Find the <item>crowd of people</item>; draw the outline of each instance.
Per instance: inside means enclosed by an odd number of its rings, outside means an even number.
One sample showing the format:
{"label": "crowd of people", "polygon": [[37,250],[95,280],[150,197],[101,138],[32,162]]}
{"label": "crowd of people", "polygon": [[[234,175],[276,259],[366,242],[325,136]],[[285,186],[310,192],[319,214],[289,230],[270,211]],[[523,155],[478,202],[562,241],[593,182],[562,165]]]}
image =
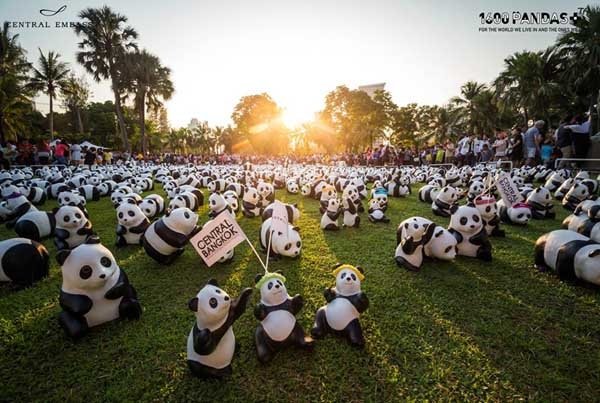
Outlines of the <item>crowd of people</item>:
{"label": "crowd of people", "polygon": [[[246,156],[226,153],[206,155],[166,153],[157,153],[145,155],[114,152],[106,148],[81,146],[75,143],[69,144],[63,140],[57,140],[51,145],[43,139],[33,145],[28,139],[22,139],[17,143],[9,142],[0,145],[0,165],[7,170],[12,165],[45,165],[49,164],[72,165],[99,165],[128,160],[149,161],[156,163],[196,163],[239,164],[245,162],[257,164],[265,163],[344,164],[349,166],[364,165],[376,166],[391,165],[454,164],[460,166],[495,161],[511,161],[514,166],[543,164],[552,167],[556,158],[586,158],[590,148],[590,137],[589,133],[591,118],[569,115],[564,118],[558,127],[550,127],[542,120],[537,121],[529,127],[514,126],[511,130],[496,129],[494,136],[467,134],[463,134],[456,143],[449,140],[419,149],[415,147],[397,147],[382,144],[376,147],[370,147],[361,153],[287,155],[278,157],[264,156]],[[561,167],[567,165],[565,161],[560,163]]]}

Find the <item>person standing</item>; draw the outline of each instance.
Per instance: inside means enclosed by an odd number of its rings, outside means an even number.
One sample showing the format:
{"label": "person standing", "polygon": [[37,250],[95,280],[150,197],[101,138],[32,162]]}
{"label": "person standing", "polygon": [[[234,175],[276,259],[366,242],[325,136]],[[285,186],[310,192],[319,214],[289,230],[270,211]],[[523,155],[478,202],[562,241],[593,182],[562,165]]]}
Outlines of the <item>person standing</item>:
{"label": "person standing", "polygon": [[508,146],[505,132],[497,128],[497,132],[496,139],[492,146],[494,153],[496,161],[502,161],[506,156],[506,151]]}
{"label": "person standing", "polygon": [[523,158],[523,138],[521,130],[519,127],[515,127],[512,132],[512,138],[511,136],[510,144],[507,150],[507,154],[510,158],[513,163],[513,167],[519,167]]}
{"label": "person standing", "polygon": [[466,164],[471,165],[473,157],[473,134],[468,134],[470,135],[466,135],[458,142],[457,147],[459,151],[459,162],[458,160],[459,166]]}
{"label": "person standing", "polygon": [[55,164],[66,165],[67,165],[67,159],[66,159],[68,151],[68,147],[66,143],[62,140],[58,140],[54,153],[55,159]]}
{"label": "person standing", "polygon": [[589,132],[591,124],[591,113],[589,117],[585,122],[583,116],[578,116],[575,120],[576,124],[564,126],[572,131],[572,140],[575,154],[575,158],[580,159],[586,158],[589,151],[590,145],[590,134]]}
{"label": "person standing", "polygon": [[528,129],[523,137],[523,142],[525,149],[525,159],[526,157],[525,165],[530,166],[535,166],[536,157],[539,153],[540,139],[541,141],[540,131],[544,126],[544,120],[538,120],[532,127]]}
{"label": "person standing", "polygon": [[[573,122],[573,116],[569,113],[562,121],[556,133],[556,147],[560,149],[561,154],[563,158],[567,159],[573,156],[573,151],[572,130],[566,127]],[[568,164],[566,160],[561,160],[557,168],[564,168]]]}
{"label": "person standing", "polygon": [[112,164],[112,157],[113,159],[112,152],[109,150],[105,150],[104,155],[104,161],[106,165],[108,165]]}
{"label": "person standing", "polygon": [[50,148],[47,142],[43,139],[42,139],[38,142],[37,149],[37,155],[39,164],[43,165],[47,165],[49,163],[50,157]]}
{"label": "person standing", "polygon": [[70,154],[70,160],[71,164],[78,165],[80,164],[82,158],[81,157],[81,147],[79,144],[75,143],[71,145],[70,149],[71,153]]}
{"label": "person standing", "polygon": [[95,164],[96,160],[96,151],[95,147],[90,147],[85,149],[84,153],[84,165],[91,169],[93,164]]}

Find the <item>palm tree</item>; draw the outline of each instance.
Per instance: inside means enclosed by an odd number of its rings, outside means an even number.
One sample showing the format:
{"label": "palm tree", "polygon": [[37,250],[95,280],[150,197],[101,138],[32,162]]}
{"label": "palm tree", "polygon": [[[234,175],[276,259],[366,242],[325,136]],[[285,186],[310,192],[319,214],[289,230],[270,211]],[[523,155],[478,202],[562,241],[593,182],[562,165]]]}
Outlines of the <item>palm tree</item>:
{"label": "palm tree", "polygon": [[77,35],[84,38],[78,45],[81,51],[77,52],[77,60],[94,78],[98,82],[104,79],[110,79],[113,93],[119,128],[124,149],[130,151],[124,116],[121,103],[121,76],[123,69],[123,62],[124,56],[129,50],[137,49],[137,45],[134,41],[138,36],[136,31],[131,26],[124,26],[128,20],[126,16],[117,13],[107,6],[100,8],[86,8],[79,13],[79,17],[85,21],[76,25],[75,30]]}
{"label": "palm tree", "polygon": [[8,24],[6,21],[0,30],[0,142],[3,143],[9,136],[14,137],[24,124],[24,114],[32,108],[31,96],[33,96],[31,89],[26,86],[31,65],[27,60],[25,54],[25,50],[17,43],[18,35],[10,35],[8,28]]}
{"label": "palm tree", "polygon": [[163,105],[163,101],[170,99],[174,91],[174,87],[170,77],[170,68],[161,65],[159,58],[144,50],[137,52],[132,52],[125,55],[124,64],[126,68],[122,78],[122,83],[127,91],[134,94],[134,104],[140,120],[141,140],[143,154],[145,155],[147,151],[147,144],[145,122],[145,110],[157,112]]}
{"label": "palm tree", "polygon": [[78,132],[83,135],[84,130],[81,111],[86,105],[90,95],[89,86],[83,77],[78,78],[72,73],[66,80],[62,88],[63,102],[65,107],[71,111],[75,115],[77,123]]}
{"label": "palm tree", "polygon": [[40,55],[38,62],[38,68],[33,68],[34,75],[31,81],[31,87],[47,94],[49,98],[49,127],[52,140],[54,134],[53,103],[58,91],[66,85],[67,79],[69,72],[68,64],[59,60],[60,54],[50,51],[46,55],[38,48]]}
{"label": "palm tree", "polygon": [[584,92],[589,98],[590,112],[595,102],[597,103],[597,108],[599,123],[600,125],[600,78],[600,6],[587,6],[580,17],[573,24],[576,29],[562,35],[557,42],[560,49],[568,58],[571,62],[569,67],[566,70],[566,74],[575,87],[578,92]]}
{"label": "palm tree", "polygon": [[461,96],[454,97],[450,100],[451,104],[457,106],[463,118],[467,121],[470,133],[474,133],[475,128],[477,125],[476,116],[477,112],[477,97],[484,92],[488,88],[485,84],[474,82],[476,81],[467,81],[461,88]]}

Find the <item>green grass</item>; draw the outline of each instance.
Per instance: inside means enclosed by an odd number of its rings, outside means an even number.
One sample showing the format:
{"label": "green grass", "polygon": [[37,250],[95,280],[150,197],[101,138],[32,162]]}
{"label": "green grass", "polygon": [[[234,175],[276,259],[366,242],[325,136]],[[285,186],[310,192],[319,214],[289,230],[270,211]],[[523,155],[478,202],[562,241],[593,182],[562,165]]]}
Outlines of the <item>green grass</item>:
{"label": "green grass", "polygon": [[[324,303],[323,288],[333,284],[331,266],[338,261],[361,265],[367,270],[363,287],[372,305],[360,318],[368,343],[363,351],[352,349],[343,341],[332,337],[317,342],[313,354],[293,349],[281,352],[270,365],[262,366],[255,357],[253,333],[257,323],[250,308],[233,327],[242,351],[234,358],[234,376],[223,381],[193,379],[186,366],[186,337],[195,319],[186,304],[212,276],[234,297],[242,288],[252,286],[254,276],[262,270],[247,244],[238,246],[232,264],[206,268],[189,245],[172,267],[162,267],[152,261],[139,246],[114,251],[116,216],[108,198],[88,205],[94,227],[137,289],[144,312],[140,321],[117,321],[94,329],[77,344],[67,339],[57,323],[60,270],[53,258],[50,277],[26,290],[16,292],[0,286],[0,401],[148,401],[179,401],[191,399],[205,401],[306,401],[487,400],[592,401],[600,399],[600,297],[596,288],[562,283],[553,275],[533,269],[533,244],[540,234],[558,228],[566,213],[559,205],[557,220],[531,222],[527,228],[506,226],[506,239],[492,239],[494,260],[491,264],[459,256],[453,263],[427,262],[418,274],[399,269],[393,260],[396,224],[411,215],[423,215],[447,227],[448,221],[432,215],[430,208],[412,196],[406,199],[390,199],[390,224],[370,224],[363,213],[361,228],[324,233],[319,227],[318,201],[278,192],[280,199],[299,203],[303,215],[299,222],[304,244],[301,259],[270,262],[270,270],[283,270],[290,294],[301,293],[306,303],[298,317],[305,330],[310,330],[316,309]],[[255,246],[261,219],[238,219]],[[0,239],[15,236],[2,226]],[[55,250],[51,240],[44,242],[54,258]],[[206,206],[201,209],[201,223],[206,222]],[[54,203],[48,202],[43,208],[50,209]],[[256,292],[251,303],[259,301]]]}

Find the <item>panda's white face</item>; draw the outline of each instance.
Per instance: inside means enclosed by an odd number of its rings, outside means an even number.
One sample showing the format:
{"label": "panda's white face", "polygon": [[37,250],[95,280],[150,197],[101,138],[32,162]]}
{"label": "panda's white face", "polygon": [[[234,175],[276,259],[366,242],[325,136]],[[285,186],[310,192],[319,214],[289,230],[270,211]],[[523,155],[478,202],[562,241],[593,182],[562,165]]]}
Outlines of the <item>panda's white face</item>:
{"label": "panda's white face", "polygon": [[67,191],[59,193],[58,198],[58,202],[59,206],[76,206],[80,204],[81,203],[85,204],[80,196],[74,193],[69,191]]}
{"label": "panda's white face", "polygon": [[223,196],[221,194],[217,193],[212,193],[209,198],[209,207],[211,211],[216,212],[217,212],[221,211],[227,207],[227,202]]}
{"label": "panda's white face", "polygon": [[441,260],[452,260],[456,257],[457,251],[457,240],[449,231],[444,228],[437,226],[432,238],[426,246],[430,252],[431,256]]}
{"label": "panda's white face", "polygon": [[64,228],[79,228],[85,225],[87,221],[87,219],[83,213],[78,207],[72,206],[63,206],[56,212],[55,217],[57,226]]}
{"label": "panda's white face", "polygon": [[303,184],[301,188],[301,194],[304,196],[309,196],[311,192],[311,186],[308,184]]}
{"label": "panda's white face", "polygon": [[140,203],[139,207],[145,216],[149,218],[153,218],[156,214],[157,213],[158,207],[155,201],[151,199],[145,199]]}
{"label": "panda's white face", "polygon": [[529,222],[532,216],[530,208],[525,207],[513,207],[508,210],[509,217],[513,223],[525,225]]}
{"label": "panda's white face", "polygon": [[197,310],[195,313],[198,327],[202,329],[217,326],[227,318],[231,304],[231,298],[225,291],[218,287],[210,284],[207,284],[200,290],[196,296],[198,300],[197,305]]}
{"label": "panda's white face", "polygon": [[540,204],[545,205],[551,204],[551,195],[548,189],[544,187],[539,187],[532,191],[529,196],[527,200],[535,201],[536,202]]}
{"label": "panda's white face", "polygon": [[243,198],[243,201],[256,205],[260,200],[260,196],[256,188],[249,187],[245,189],[245,190]]}
{"label": "panda's white face", "polygon": [[353,185],[347,185],[344,189],[342,195],[343,199],[348,199],[348,198],[353,201],[357,200],[360,196],[357,187]]}
{"label": "panda's white face", "polygon": [[284,282],[277,278],[273,278],[263,284],[262,285],[260,290],[261,298],[261,303],[268,306],[273,306],[281,304],[288,299],[288,293]]}
{"label": "panda's white face", "polygon": [[371,199],[369,202],[368,208],[369,212],[376,210],[379,210],[383,208],[382,204],[380,201],[380,200],[373,198],[375,199]]}
{"label": "panda's white face", "polygon": [[136,225],[137,224],[146,218],[140,207],[135,204],[123,203],[117,209],[117,216],[119,224],[127,227],[128,226]]}
{"label": "panda's white face", "polygon": [[470,185],[468,193],[470,194],[468,195],[476,196],[482,193],[484,189],[484,185],[483,183],[479,181],[475,181]]}
{"label": "panda's white face", "polygon": [[343,269],[337,274],[336,279],[336,289],[338,293],[344,296],[349,296],[357,294],[361,291],[361,281],[352,269]]}
{"label": "panda's white face", "polygon": [[328,200],[328,204],[327,211],[335,213],[339,211],[340,207],[340,203],[339,199],[335,198],[333,198]]}
{"label": "panda's white face", "polygon": [[287,190],[289,193],[296,194],[300,191],[299,190],[298,184],[292,181],[291,181],[287,183]]}
{"label": "panda's white face", "polygon": [[100,244],[82,244],[71,251],[62,266],[63,289],[72,290],[76,290],[80,289],[89,291],[101,288],[109,281],[118,269],[115,259],[109,250]]}
{"label": "panda's white face", "polygon": [[449,204],[451,204],[455,202],[458,198],[458,193],[456,189],[450,186],[446,186],[438,193],[437,198]]}
{"label": "panda's white face", "polygon": [[238,211],[238,202],[239,198],[235,192],[231,190],[226,192],[223,195],[223,197],[227,203],[234,211]]}
{"label": "panda's white face", "polygon": [[278,253],[284,256],[294,258],[300,255],[301,251],[302,243],[299,232],[295,230],[290,226],[288,231],[288,235],[287,239],[283,236],[274,235],[272,242],[273,244],[273,249]]}
{"label": "panda's white face", "polygon": [[170,201],[169,206],[168,205],[170,211],[180,208],[187,207],[186,200],[181,196],[177,196],[172,200]]}
{"label": "panda's white face", "polygon": [[583,200],[587,199],[589,195],[589,191],[588,187],[582,184],[578,183],[577,183],[569,190],[565,196],[566,200]]}
{"label": "panda's white face", "polygon": [[172,229],[179,233],[188,235],[193,231],[197,223],[198,215],[186,207],[182,207],[176,209],[172,211],[167,215],[162,218],[167,226]]}
{"label": "panda's white face", "polygon": [[321,193],[321,197],[320,199],[324,201],[337,197],[337,193],[332,185],[326,184],[326,185],[322,187]]}
{"label": "panda's white face", "polygon": [[496,203],[490,203],[486,204],[481,204],[476,206],[476,207],[479,211],[482,217],[489,221],[490,219],[494,218],[497,214],[498,208]]}
{"label": "panda's white face", "polygon": [[451,217],[450,223],[450,227],[462,233],[476,233],[481,230],[483,226],[483,222],[481,216],[479,212],[476,208],[467,206],[461,206]]}

